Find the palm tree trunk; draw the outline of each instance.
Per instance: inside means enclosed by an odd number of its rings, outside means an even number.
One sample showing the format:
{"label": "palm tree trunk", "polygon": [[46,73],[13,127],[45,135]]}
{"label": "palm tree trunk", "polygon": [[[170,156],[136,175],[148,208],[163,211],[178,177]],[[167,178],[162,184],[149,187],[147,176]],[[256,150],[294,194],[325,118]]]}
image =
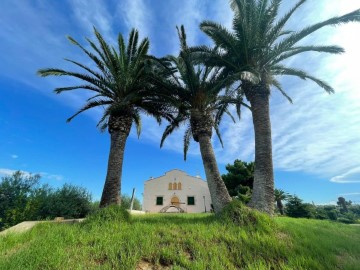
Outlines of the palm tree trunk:
{"label": "palm tree trunk", "polygon": [[281,215],[284,215],[283,209],[283,205],[281,200],[277,200],[276,203],[277,201],[277,206]]}
{"label": "palm tree trunk", "polygon": [[272,215],[274,211],[274,178],[273,173],[272,148],[271,127],[269,105],[269,91],[266,86],[258,85],[252,87],[251,91],[246,91],[246,96],[251,105],[255,138],[255,159],[254,180],[252,197],[249,206]]}
{"label": "palm tree trunk", "polygon": [[126,141],[130,131],[131,127],[132,121],[130,117],[117,117],[111,116],[109,122],[109,131],[111,140],[110,147],[110,151],[109,155],[107,173],[105,182],[100,203],[100,208],[105,207],[112,204],[121,204],[121,185],[122,167],[125,147]]}
{"label": "palm tree trunk", "polygon": [[203,134],[199,134],[198,139],[202,158],[208,185],[211,197],[212,203],[213,204],[215,213],[219,213],[223,208],[225,206],[230,202],[231,202],[231,198],[228,192],[219,172],[214,152],[212,146],[210,137]]}

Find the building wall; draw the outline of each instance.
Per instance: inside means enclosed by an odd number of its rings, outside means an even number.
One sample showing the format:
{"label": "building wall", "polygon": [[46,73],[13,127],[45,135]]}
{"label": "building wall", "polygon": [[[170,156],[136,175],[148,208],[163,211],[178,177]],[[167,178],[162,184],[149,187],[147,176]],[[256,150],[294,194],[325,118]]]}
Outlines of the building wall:
{"label": "building wall", "polygon": [[[205,206],[207,211],[210,211],[211,207],[211,200],[207,182],[198,177],[189,176],[185,172],[178,170],[171,170],[163,176],[147,180],[144,184],[143,211],[153,213],[157,213],[166,206],[171,205],[171,201],[174,196],[178,197],[180,201],[179,207],[181,207],[186,213],[198,213],[205,212]],[[173,185],[174,183],[178,184],[181,183],[181,189],[169,190],[169,184]],[[195,198],[195,205],[188,205],[188,196]],[[163,197],[163,205],[156,205],[156,197]],[[170,208],[168,212],[174,210],[174,208]]]}

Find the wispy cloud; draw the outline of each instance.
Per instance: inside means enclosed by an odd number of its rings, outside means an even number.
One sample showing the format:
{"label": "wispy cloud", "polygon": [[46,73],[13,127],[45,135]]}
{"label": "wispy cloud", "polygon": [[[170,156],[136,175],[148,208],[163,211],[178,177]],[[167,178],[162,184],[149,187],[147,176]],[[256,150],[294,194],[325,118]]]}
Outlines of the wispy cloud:
{"label": "wispy cloud", "polygon": [[51,180],[60,181],[64,180],[64,176],[56,174],[50,174],[45,172],[41,172],[40,175],[45,178]]}
{"label": "wispy cloud", "polygon": [[113,27],[112,23],[114,20],[113,14],[106,8],[109,7],[102,2],[95,0],[72,0],[68,2],[72,7],[74,17],[76,21],[80,24],[81,28],[89,34],[93,33],[92,27],[95,26],[102,34],[108,38],[113,38]]}
{"label": "wispy cloud", "polygon": [[360,196],[360,192],[352,192],[348,193],[343,193],[337,195],[341,196]]}
{"label": "wispy cloud", "polygon": [[330,180],[331,182],[340,183],[360,183],[360,167],[359,167],[349,170],[342,174],[331,178]]}
{"label": "wispy cloud", "polygon": [[[48,172],[33,173],[26,171],[24,171],[20,170],[23,174],[26,178],[27,177],[31,175],[39,174],[42,177],[46,179],[51,180],[61,181],[65,178],[61,175],[55,174],[46,173]],[[10,176],[12,175],[19,170],[15,170],[6,168],[0,168],[0,176]]]}
{"label": "wispy cloud", "polygon": [[132,1],[134,0],[125,0],[123,1],[119,1],[116,12],[117,16],[123,20],[128,30],[134,28],[138,29],[141,37],[149,36],[152,32],[151,25],[151,21],[153,18],[153,13],[152,15],[153,10],[148,6],[144,0]]}
{"label": "wispy cloud", "polygon": [[12,155],[11,156],[12,159],[17,159],[18,157],[18,155],[14,154]]}
{"label": "wispy cloud", "polygon": [[[0,168],[0,176],[10,176],[12,175],[17,171],[19,170],[15,170],[4,168]],[[21,171],[24,175],[26,177],[31,175],[32,174],[26,171]]]}

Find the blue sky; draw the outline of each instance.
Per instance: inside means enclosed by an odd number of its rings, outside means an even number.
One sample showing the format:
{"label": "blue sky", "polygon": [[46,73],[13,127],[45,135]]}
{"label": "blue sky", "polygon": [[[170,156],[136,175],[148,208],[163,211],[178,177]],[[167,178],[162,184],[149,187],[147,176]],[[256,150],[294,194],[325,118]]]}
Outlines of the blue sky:
{"label": "blue sky", "polygon": [[[90,62],[78,49],[67,41],[65,36],[70,35],[85,45],[84,37],[94,38],[92,31],[93,24],[103,34],[108,42],[114,42],[119,32],[127,36],[132,27],[138,28],[142,37],[148,36],[151,41],[151,53],[160,56],[176,53],[179,46],[175,26],[185,24],[190,45],[209,44],[209,40],[200,31],[198,26],[201,21],[209,19],[230,27],[232,15],[227,0],[186,0],[182,1],[140,0],[101,1],[95,0],[68,0],[61,1],[39,0],[2,0],[0,4],[0,54],[0,176],[8,175],[16,170],[42,174],[42,181],[56,187],[68,183],[84,186],[93,194],[94,199],[100,199],[105,177],[109,147],[109,133],[101,133],[95,128],[102,111],[96,110],[79,116],[70,123],[64,121],[84,104],[86,96],[82,91],[57,95],[52,92],[55,87],[71,85],[75,80],[67,78],[40,78],[35,75],[39,68],[51,67],[74,68],[62,58],[68,58],[85,63]],[[339,195],[360,203],[360,79],[358,63],[360,59],[359,24],[351,24],[322,30],[303,41],[304,44],[332,45],[337,44],[345,48],[345,54],[335,56],[312,53],[304,54],[288,62],[289,66],[300,67],[330,83],[336,89],[336,94],[328,95],[311,82],[288,78],[282,78],[283,85],[295,103],[291,105],[274,90],[271,97],[271,115],[273,135],[273,150],[276,186],[299,196],[308,202],[323,203],[333,203]],[[164,126],[159,127],[152,119],[143,116],[143,131],[139,141],[133,130],[127,142],[123,170],[123,193],[130,193],[134,186],[137,190],[137,196],[141,199],[144,181],[175,168],[183,170],[190,174],[205,177],[198,146],[193,141],[187,162],[183,162],[182,147],[183,129],[168,138],[163,149],[158,148]],[[223,150],[215,137],[213,142],[221,173],[226,173],[225,164],[233,162],[236,158],[247,161],[254,160],[254,146],[251,115],[244,109],[242,119],[235,124],[226,118],[221,126],[224,143]],[[308,1],[295,15],[289,25],[290,29],[297,29],[330,17],[360,8],[360,0],[343,1],[331,0]],[[287,10],[294,1],[284,1],[282,11]]]}

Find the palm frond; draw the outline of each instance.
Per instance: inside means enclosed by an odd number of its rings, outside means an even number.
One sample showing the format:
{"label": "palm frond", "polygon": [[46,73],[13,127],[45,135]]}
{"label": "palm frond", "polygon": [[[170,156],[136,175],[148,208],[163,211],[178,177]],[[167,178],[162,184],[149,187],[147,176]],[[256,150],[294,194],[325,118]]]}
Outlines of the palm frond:
{"label": "palm frond", "polygon": [[312,51],[317,52],[321,52],[335,54],[340,54],[345,52],[345,50],[341,47],[334,45],[332,46],[304,46],[294,47],[282,53],[271,62],[274,64],[276,64],[284,60],[293,56],[304,52],[308,52]]}
{"label": "palm frond", "polygon": [[185,132],[184,137],[184,159],[186,162],[187,154],[190,144],[192,135],[191,128],[189,125]]}
{"label": "palm frond", "polygon": [[279,66],[274,66],[272,69],[273,74],[276,75],[286,75],[295,76],[300,78],[304,80],[309,79],[313,81],[327,92],[329,93],[333,93],[335,92],[333,88],[325,82],[308,74],[304,71],[298,69],[283,67],[285,66],[281,66],[277,65]]}
{"label": "palm frond", "polygon": [[292,104],[293,102],[292,100],[283,89],[280,83],[280,82],[273,78],[271,82],[272,85],[276,87],[285,98]]}
{"label": "palm frond", "polygon": [[89,109],[100,106],[109,105],[111,104],[111,101],[107,100],[97,99],[99,100],[96,100],[89,102],[82,107],[82,108],[69,118],[68,117],[67,122],[69,122],[78,115],[83,112]]}
{"label": "palm frond", "polygon": [[135,123],[138,139],[140,136],[142,128],[141,117],[138,111],[135,111],[132,115],[133,121]]}

